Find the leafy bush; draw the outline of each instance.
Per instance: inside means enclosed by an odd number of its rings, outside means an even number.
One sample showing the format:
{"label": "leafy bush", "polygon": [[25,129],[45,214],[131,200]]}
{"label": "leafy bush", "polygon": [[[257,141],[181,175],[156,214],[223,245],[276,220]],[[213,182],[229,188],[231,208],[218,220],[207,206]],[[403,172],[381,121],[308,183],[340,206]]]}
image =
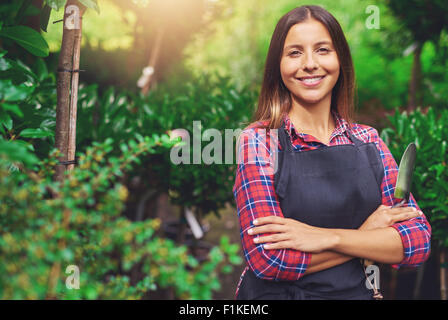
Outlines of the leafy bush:
{"label": "leafy bush", "polygon": [[[0,225],[2,229],[0,237],[0,295],[1,299],[41,299],[47,297],[55,297],[59,299],[141,299],[144,294],[159,287],[174,287],[177,298],[210,299],[212,291],[220,287],[217,277],[219,272],[230,272],[233,264],[241,263],[237,253],[239,246],[229,244],[228,239],[222,238],[220,246],[212,249],[208,260],[201,264],[188,253],[188,249],[158,236],[156,231],[161,222],[156,219],[133,222],[120,215],[129,192],[118,179],[145,155],[159,152],[174,145],[167,135],[147,137],[138,136],[121,146],[122,153],[118,156],[110,156],[114,143],[112,139],[107,139],[102,143],[95,143],[79,156],[79,165],[73,169],[61,183],[52,181],[57,154],[54,150],[49,158],[41,162],[20,144],[14,141],[2,141],[0,147]],[[64,283],[68,274],[63,273],[70,264],[80,268],[80,288],[69,290]],[[10,171],[12,161],[20,171]],[[136,272],[144,276],[136,277],[132,275]],[[51,293],[52,281],[56,285]]]}
{"label": "leafy bush", "polygon": [[45,62],[41,59],[37,59],[35,64],[32,69],[18,59],[12,59],[5,57],[6,51],[1,51],[0,57],[0,139],[16,141],[28,150],[33,151],[37,157],[44,159],[49,153],[51,148],[54,143],[55,111],[56,99],[56,79],[54,74],[48,72]]}
{"label": "leafy bush", "polygon": [[[169,192],[172,202],[181,206],[195,208],[198,214],[216,213],[228,203],[233,203],[231,190],[233,182],[236,158],[234,153],[236,140],[236,136],[230,138],[226,149],[225,129],[243,129],[255,103],[256,93],[249,89],[237,90],[229,79],[217,76],[217,80],[211,81],[211,75],[198,78],[184,78],[161,85],[147,96],[110,88],[100,96],[96,85],[81,87],[79,93],[77,135],[78,149],[81,150],[92,142],[112,137],[117,145],[128,140],[137,131],[143,135],[169,133],[173,130],[182,128],[188,131],[190,138],[189,153],[190,164],[175,164],[171,162],[169,153],[149,158],[135,171],[129,174],[133,176],[147,176],[150,170],[151,179],[157,184],[157,189]],[[205,137],[205,131],[212,128],[217,129],[222,139],[222,164],[207,164],[201,159],[200,164],[193,164],[193,121],[200,121],[202,137],[195,137],[205,141],[200,141],[202,152],[209,143],[214,143],[214,137],[208,142]],[[232,152],[233,163],[225,163],[225,152]]]}
{"label": "leafy bush", "polygon": [[441,110],[440,114],[436,114],[433,108],[429,107],[425,113],[419,108],[409,113],[405,111],[400,113],[398,109],[395,110],[395,114],[388,117],[392,127],[384,129],[381,133],[381,137],[389,147],[394,157],[399,161],[406,147],[410,142],[414,142],[417,148],[416,165],[412,185],[412,192],[418,203],[429,219],[432,227],[432,238],[438,241],[439,246],[448,247],[448,172],[447,167],[448,151],[447,146],[448,128],[446,125],[448,122],[448,109]]}

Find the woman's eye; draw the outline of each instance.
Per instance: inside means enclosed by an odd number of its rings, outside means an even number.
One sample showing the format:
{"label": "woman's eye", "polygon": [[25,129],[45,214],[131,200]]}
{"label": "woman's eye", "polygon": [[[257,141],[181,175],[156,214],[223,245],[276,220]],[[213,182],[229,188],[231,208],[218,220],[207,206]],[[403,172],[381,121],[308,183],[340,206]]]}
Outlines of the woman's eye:
{"label": "woman's eye", "polygon": [[292,53],[291,51],[289,55],[295,55],[301,53],[298,51],[292,51]]}
{"label": "woman's eye", "polygon": [[321,48],[317,51],[324,52],[329,52],[330,50],[326,48]]}

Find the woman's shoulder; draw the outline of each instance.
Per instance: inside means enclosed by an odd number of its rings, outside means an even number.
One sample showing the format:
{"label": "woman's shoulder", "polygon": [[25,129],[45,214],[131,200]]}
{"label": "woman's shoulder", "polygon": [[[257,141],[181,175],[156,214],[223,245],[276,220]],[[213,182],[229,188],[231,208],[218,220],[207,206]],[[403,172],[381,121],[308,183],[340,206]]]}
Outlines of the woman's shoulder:
{"label": "woman's shoulder", "polygon": [[272,130],[268,128],[269,120],[258,120],[247,125],[240,133],[238,138],[240,147],[256,150],[259,150],[261,146],[261,148],[267,150],[270,154],[272,150],[273,151],[277,150],[278,144],[278,134],[270,132]]}
{"label": "woman's shoulder", "polygon": [[260,120],[253,122],[248,125],[243,129],[242,130],[241,135],[246,136],[250,138],[256,138],[256,139],[259,143],[262,142],[267,142],[267,138],[268,140],[270,135],[270,130],[268,129],[269,121],[270,120]]}
{"label": "woman's shoulder", "polygon": [[269,124],[269,120],[257,120],[259,121],[255,121],[247,125],[243,130],[243,132],[248,131],[257,132],[255,131],[261,130],[265,130],[265,129]]}
{"label": "woman's shoulder", "polygon": [[351,125],[351,129],[352,135],[353,133],[356,138],[358,138],[367,143],[370,142],[378,142],[380,138],[379,134],[377,129],[369,125],[357,123],[352,123]]}

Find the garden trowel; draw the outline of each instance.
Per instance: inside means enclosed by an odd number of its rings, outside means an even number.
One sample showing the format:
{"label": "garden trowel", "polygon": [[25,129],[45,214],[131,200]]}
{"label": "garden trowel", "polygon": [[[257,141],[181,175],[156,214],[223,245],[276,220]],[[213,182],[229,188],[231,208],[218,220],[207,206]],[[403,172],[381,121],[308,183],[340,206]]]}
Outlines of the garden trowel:
{"label": "garden trowel", "polygon": [[[407,147],[402,157],[400,162],[396,184],[394,193],[394,197],[398,199],[402,199],[402,201],[395,204],[391,207],[398,207],[408,202],[409,200],[413,174],[415,165],[416,151],[416,147],[415,143],[410,143]],[[366,267],[373,264],[373,261],[365,259],[363,262],[364,266]]]}
{"label": "garden trowel", "polygon": [[400,162],[398,174],[394,193],[394,197],[398,199],[403,199],[402,201],[392,206],[393,207],[397,207],[409,201],[411,185],[412,185],[412,179],[415,165],[416,151],[416,147],[415,143],[410,143],[407,147],[404,153]]}

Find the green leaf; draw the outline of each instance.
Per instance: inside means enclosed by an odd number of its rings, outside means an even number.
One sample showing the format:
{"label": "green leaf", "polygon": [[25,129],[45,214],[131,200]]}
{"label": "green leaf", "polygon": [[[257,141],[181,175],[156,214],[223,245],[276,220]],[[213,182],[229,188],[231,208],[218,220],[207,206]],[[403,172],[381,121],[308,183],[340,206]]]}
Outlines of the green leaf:
{"label": "green leaf", "polygon": [[18,117],[23,118],[23,113],[20,109],[18,105],[14,104],[5,103],[1,104],[1,106],[5,111],[9,111],[17,115]]}
{"label": "green leaf", "polygon": [[12,129],[13,121],[11,117],[2,110],[0,110],[0,124],[2,124],[7,128],[5,129],[10,130]]}
{"label": "green leaf", "polygon": [[52,9],[51,8],[48,4],[45,4],[41,11],[40,18],[40,27],[43,31],[47,32],[47,29],[51,12]]}
{"label": "green leaf", "polygon": [[80,2],[87,7],[93,9],[99,14],[100,14],[100,10],[98,5],[97,0],[79,0],[79,2]]}
{"label": "green leaf", "polygon": [[18,44],[31,53],[39,57],[47,57],[49,54],[49,47],[47,43],[43,37],[36,31],[28,27],[24,26],[11,26],[13,27],[3,28],[0,32],[0,36],[6,37],[11,39],[17,42]]}
{"label": "green leaf", "polygon": [[26,138],[40,138],[45,137],[54,136],[54,133],[52,132],[45,131],[39,128],[35,129],[29,128],[28,129],[24,129],[24,130],[20,132],[19,136]]}
{"label": "green leaf", "polygon": [[64,7],[65,6],[66,0],[46,0],[46,4],[52,8],[53,9],[57,11],[59,11],[59,9]]}
{"label": "green leaf", "polygon": [[232,272],[233,269],[231,265],[226,265],[222,267],[222,271],[224,274],[228,274]]}
{"label": "green leaf", "polygon": [[240,256],[236,255],[232,256],[230,256],[229,259],[230,263],[234,264],[235,265],[240,265],[242,262],[242,258]]}
{"label": "green leaf", "polygon": [[17,161],[22,162],[28,165],[36,164],[40,160],[36,156],[28,151],[26,147],[21,144],[14,141],[8,141],[0,140],[0,158],[5,158],[10,161]]}
{"label": "green leaf", "polygon": [[23,1],[18,1],[16,2],[21,2],[21,4],[15,16],[14,21],[14,25],[18,25],[21,24],[25,17],[26,16],[35,15],[39,13],[39,11],[35,6],[31,5],[32,0],[21,0]]}
{"label": "green leaf", "polygon": [[15,85],[11,83],[11,80],[2,81],[2,79],[0,79],[0,99],[2,99],[6,101],[17,101],[24,100],[33,92],[35,87],[30,87],[23,84],[19,85]]}
{"label": "green leaf", "polygon": [[2,58],[0,61],[0,70],[4,72],[0,72],[1,78],[7,79],[10,78],[13,84],[17,85],[27,81],[29,81],[33,83],[37,82],[38,78],[31,69],[20,61],[21,60],[16,61],[6,58]]}

